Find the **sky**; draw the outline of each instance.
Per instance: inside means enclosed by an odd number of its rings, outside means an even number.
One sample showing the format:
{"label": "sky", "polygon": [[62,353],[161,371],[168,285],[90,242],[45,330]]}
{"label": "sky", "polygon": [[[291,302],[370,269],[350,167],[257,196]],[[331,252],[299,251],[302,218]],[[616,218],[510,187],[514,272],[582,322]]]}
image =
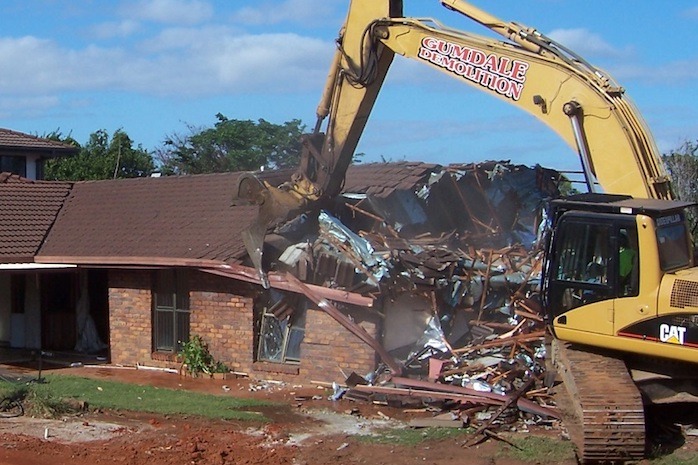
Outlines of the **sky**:
{"label": "sky", "polygon": [[[84,144],[95,130],[125,131],[137,145],[154,152],[168,136],[214,126],[218,112],[230,119],[263,120],[278,124],[299,118],[310,131],[335,47],[334,41],[345,17],[350,0],[0,0],[0,127],[40,136],[57,131]],[[683,142],[698,140],[698,1],[596,0],[470,0],[475,5],[503,19],[532,27],[562,43],[595,65],[609,72],[626,90],[648,124],[662,153],[678,148]],[[579,168],[575,154],[558,137],[530,115],[414,61],[400,57],[393,63],[356,151],[364,153],[363,162],[412,160],[445,164],[498,160],[563,169]],[[442,24],[494,38],[485,28],[441,6],[439,0],[404,0],[405,16],[435,18]]]}

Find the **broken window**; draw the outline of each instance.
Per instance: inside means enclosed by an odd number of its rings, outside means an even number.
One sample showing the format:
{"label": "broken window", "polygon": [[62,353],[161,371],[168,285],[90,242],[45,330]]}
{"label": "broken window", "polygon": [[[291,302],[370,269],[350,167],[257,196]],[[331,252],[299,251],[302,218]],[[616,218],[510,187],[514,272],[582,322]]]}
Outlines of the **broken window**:
{"label": "broken window", "polygon": [[261,316],[257,360],[278,363],[300,363],[300,351],[305,331],[306,310],[304,306],[298,306],[295,299],[290,299],[284,296],[269,305],[264,305],[261,310]]}
{"label": "broken window", "polygon": [[183,344],[188,341],[190,329],[190,314],[188,289],[186,285],[186,275],[184,270],[167,269],[156,271],[153,295],[154,308],[153,323],[153,346],[156,351],[173,352],[178,352]]}

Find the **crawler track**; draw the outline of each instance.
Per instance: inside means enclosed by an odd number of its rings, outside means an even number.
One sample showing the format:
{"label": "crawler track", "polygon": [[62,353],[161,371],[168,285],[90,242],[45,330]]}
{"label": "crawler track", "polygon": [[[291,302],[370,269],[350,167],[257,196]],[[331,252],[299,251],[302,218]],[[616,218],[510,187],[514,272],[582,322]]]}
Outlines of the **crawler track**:
{"label": "crawler track", "polygon": [[645,426],[643,402],[640,394],[622,360],[555,340],[553,344],[554,360],[571,399],[573,413],[580,424],[569,427],[572,439],[578,446],[581,460],[586,463],[597,462],[620,462],[641,460],[645,454]]}

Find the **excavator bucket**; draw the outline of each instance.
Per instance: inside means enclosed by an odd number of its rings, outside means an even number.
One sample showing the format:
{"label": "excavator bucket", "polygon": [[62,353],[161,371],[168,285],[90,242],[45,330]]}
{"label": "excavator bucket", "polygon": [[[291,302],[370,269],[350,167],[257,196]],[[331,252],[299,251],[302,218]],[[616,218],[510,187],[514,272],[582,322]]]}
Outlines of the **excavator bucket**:
{"label": "excavator bucket", "polygon": [[275,187],[259,179],[252,173],[245,173],[239,178],[236,193],[233,201],[233,205],[259,205],[259,210],[255,219],[242,233],[242,238],[251,260],[258,272],[265,288],[270,287],[263,267],[263,252],[265,236],[270,227],[290,218],[301,209],[304,203],[303,199],[292,192]]}

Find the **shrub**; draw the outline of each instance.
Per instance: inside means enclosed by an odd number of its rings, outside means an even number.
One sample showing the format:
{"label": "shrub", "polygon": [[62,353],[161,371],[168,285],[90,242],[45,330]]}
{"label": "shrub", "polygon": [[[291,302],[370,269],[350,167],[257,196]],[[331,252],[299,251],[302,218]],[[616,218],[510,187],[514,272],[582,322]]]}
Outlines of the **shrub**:
{"label": "shrub", "polygon": [[229,368],[223,363],[214,359],[209,350],[208,345],[200,335],[192,335],[188,341],[184,343],[179,354],[180,358],[187,369],[192,376],[197,377],[203,373],[209,375],[213,373],[224,373],[229,371]]}

